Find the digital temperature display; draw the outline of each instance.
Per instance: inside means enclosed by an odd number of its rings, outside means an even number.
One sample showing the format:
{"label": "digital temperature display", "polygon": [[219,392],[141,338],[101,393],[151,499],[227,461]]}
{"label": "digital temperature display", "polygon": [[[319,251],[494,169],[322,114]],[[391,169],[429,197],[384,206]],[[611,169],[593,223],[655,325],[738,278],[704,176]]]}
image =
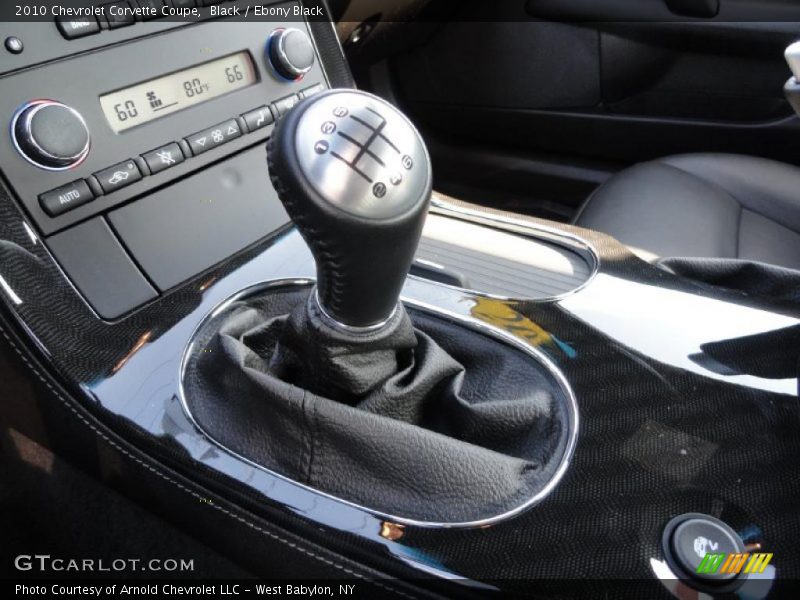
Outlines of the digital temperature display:
{"label": "digital temperature display", "polygon": [[256,73],[248,52],[241,52],[236,54],[202,64],[101,96],[100,101],[105,116],[113,130],[118,133],[166,115],[189,107],[250,85],[257,82]]}

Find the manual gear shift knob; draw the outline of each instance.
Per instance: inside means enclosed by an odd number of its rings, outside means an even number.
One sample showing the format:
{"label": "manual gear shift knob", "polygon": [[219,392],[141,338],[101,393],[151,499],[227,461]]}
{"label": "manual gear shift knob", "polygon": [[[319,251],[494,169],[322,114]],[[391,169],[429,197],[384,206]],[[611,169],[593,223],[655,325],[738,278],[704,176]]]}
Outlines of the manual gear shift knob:
{"label": "manual gear shift knob", "polygon": [[274,186],[284,206],[314,255],[317,267],[317,299],[323,312],[337,323],[347,328],[379,327],[393,315],[420,238],[431,195],[431,168],[429,156],[419,133],[406,117],[389,103],[373,95],[353,90],[330,90],[303,100],[279,121],[267,146],[269,171]]}

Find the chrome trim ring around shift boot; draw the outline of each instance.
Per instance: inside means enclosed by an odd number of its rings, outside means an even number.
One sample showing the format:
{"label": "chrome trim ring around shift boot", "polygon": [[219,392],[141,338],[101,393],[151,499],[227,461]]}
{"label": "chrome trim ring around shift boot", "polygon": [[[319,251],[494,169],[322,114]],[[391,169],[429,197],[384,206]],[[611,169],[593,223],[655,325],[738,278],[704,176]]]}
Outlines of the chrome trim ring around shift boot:
{"label": "chrome trim ring around shift boot", "polygon": [[335,330],[339,330],[354,335],[374,333],[388,326],[394,320],[398,313],[398,303],[394,308],[389,316],[385,319],[372,325],[362,327],[349,325],[341,322],[334,318],[324,307],[319,297],[318,288],[315,286],[312,293],[309,298],[309,302],[313,302],[314,306],[319,312],[324,322]]}
{"label": "chrome trim ring around shift boot", "polygon": [[197,421],[187,402],[184,381],[188,361],[194,349],[194,340],[207,323],[237,302],[264,292],[295,286],[313,286],[314,280],[296,278],[267,281],[243,290],[220,303],[195,328],[181,359],[179,377],[179,401],[184,413],[202,437],[224,452],[256,468],[313,493],[348,506],[359,509],[389,522],[405,525],[436,529],[478,528],[494,525],[523,513],[548,497],[564,476],[569,466],[576,447],[579,429],[579,415],[576,397],[566,378],[546,354],[512,334],[477,319],[410,298],[401,298],[402,302],[410,307],[453,321],[459,322],[475,331],[491,336],[524,352],[545,369],[564,394],[569,429],[565,448],[553,475],[541,489],[522,504],[503,513],[472,521],[452,522],[424,521],[391,514],[352,502],[301,483],[276,471],[267,468],[232,450],[216,439]]}

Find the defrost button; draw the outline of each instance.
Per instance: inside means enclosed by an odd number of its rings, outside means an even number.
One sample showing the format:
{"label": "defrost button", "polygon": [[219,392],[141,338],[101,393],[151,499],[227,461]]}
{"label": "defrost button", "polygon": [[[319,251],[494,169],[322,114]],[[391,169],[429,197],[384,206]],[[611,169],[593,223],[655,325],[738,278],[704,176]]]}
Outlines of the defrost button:
{"label": "defrost button", "polygon": [[273,106],[274,106],[279,116],[283,116],[300,101],[300,97],[296,94],[292,94],[292,95],[279,99],[273,102]]}

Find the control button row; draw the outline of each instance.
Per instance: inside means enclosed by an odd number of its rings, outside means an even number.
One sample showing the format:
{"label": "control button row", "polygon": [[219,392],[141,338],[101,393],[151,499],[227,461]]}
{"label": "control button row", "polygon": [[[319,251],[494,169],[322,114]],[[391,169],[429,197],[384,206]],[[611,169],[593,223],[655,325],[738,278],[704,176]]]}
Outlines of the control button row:
{"label": "control button row", "polygon": [[143,21],[154,20],[166,16],[163,11],[164,6],[175,9],[190,9],[220,3],[224,0],[120,0],[102,5],[103,11],[99,16],[84,16],[78,17],[62,16],[56,17],[56,25],[64,38],[71,40],[98,33],[102,30],[98,18],[107,25],[110,30],[132,25],[136,22],[137,17]]}
{"label": "control button row", "polygon": [[[51,217],[56,217],[72,209],[87,203],[96,197],[86,181],[81,179],[44,193],[39,196],[40,203],[44,211]],[[143,179],[143,175],[133,158],[106,168],[93,174],[104,194],[109,194]],[[156,174],[172,166],[184,162],[185,158],[178,144],[173,142],[142,155],[142,158],[147,165],[151,174]]]}
{"label": "control button row", "polygon": [[[96,196],[85,180],[80,179],[39,195],[40,205],[49,216],[56,217],[93,200]],[[203,130],[185,138],[194,155],[198,155],[242,136],[243,132],[237,119],[233,118],[212,127]],[[93,174],[104,194],[109,194],[142,179],[144,175],[132,158],[104,169]],[[185,161],[186,157],[178,143],[172,142],[141,155],[152,176]],[[248,132],[253,132],[274,123],[274,115],[269,106],[264,105],[244,113],[241,117]]]}
{"label": "control button row", "polygon": [[186,142],[194,155],[199,155],[239,137],[244,133],[251,133],[273,123],[277,117],[283,116],[301,100],[323,90],[324,86],[320,82],[299,92],[276,100],[269,106],[264,105],[239,115],[248,131],[242,132],[237,119],[231,119],[195,133],[185,138]]}

